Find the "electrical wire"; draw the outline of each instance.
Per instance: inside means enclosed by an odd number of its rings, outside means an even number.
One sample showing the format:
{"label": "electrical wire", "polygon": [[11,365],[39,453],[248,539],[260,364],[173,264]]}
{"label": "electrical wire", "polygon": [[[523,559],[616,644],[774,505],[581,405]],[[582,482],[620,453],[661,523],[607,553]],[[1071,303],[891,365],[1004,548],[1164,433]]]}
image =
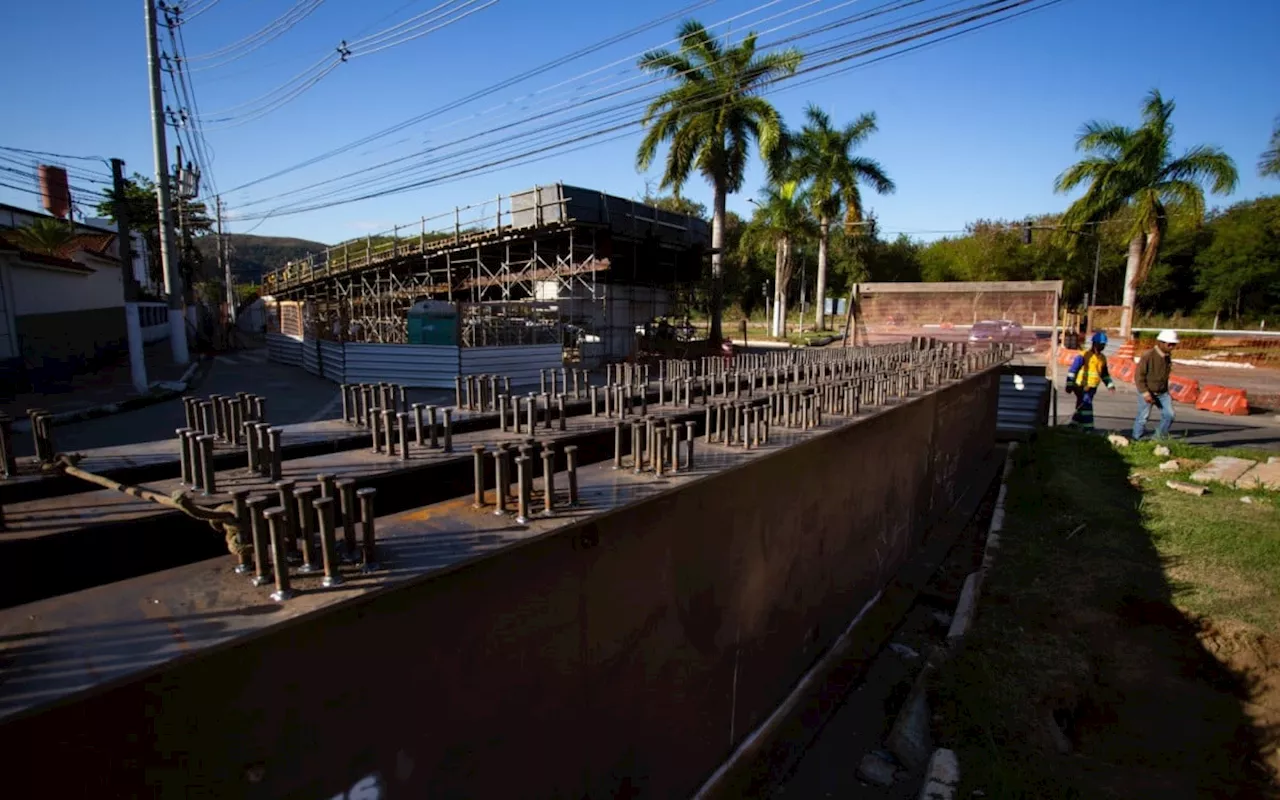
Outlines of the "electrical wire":
{"label": "electrical wire", "polygon": [[[782,76],[762,90],[767,91],[799,75],[806,74],[813,76],[806,84],[827,75],[813,75],[818,71],[919,40],[1025,6],[1038,0],[990,0],[947,14],[935,16],[910,26],[900,26],[870,38],[877,39],[898,35],[887,42],[868,45],[868,36],[822,49],[832,57],[787,76]],[[534,149],[503,155],[449,172],[441,172],[414,180],[404,181],[388,189],[362,193],[327,202],[308,202],[304,199],[286,207],[274,209],[266,215],[296,214],[398,193],[519,161],[637,126],[642,117],[632,117],[585,134],[580,133]],[[1049,0],[1031,10],[1056,4],[1062,0]],[[241,215],[238,219],[256,219],[256,215]],[[946,36],[950,38],[968,31],[960,31]],[[714,102],[719,97],[711,97],[704,102]],[[881,60],[889,55],[881,55],[874,60]],[[474,153],[477,148],[473,146],[468,151]]]}
{"label": "electrical wire", "polygon": [[[384,172],[382,177],[403,178],[405,174],[403,163],[452,146],[464,146],[469,155],[487,146],[478,144],[477,139],[510,129],[522,124],[552,117],[564,111],[610,99],[644,87],[662,84],[669,79],[665,76],[648,76],[644,73],[636,73],[626,80],[602,88],[609,89],[645,78],[644,84],[628,89],[605,92],[594,97],[576,101],[567,108],[545,108],[516,122],[491,127],[483,131],[470,133],[439,145],[269,197],[242,203],[243,207],[256,205],[348,178],[357,177],[362,187],[378,181],[379,176],[370,174],[376,170],[395,167]],[[853,16],[845,20],[862,21],[919,3],[924,0],[893,0]],[[588,113],[564,121],[549,123],[532,131],[521,132],[522,138],[548,130],[559,130],[565,125],[571,125],[591,117]],[[644,97],[624,104],[601,109],[599,113],[608,114],[621,110],[646,106],[654,98]],[[778,40],[760,48],[761,52],[803,39],[811,33],[799,33]],[[821,14],[810,15],[766,29],[763,33],[771,33],[813,18]],[[786,14],[778,14],[757,22],[771,21]],[[827,10],[834,10],[850,4],[851,0]],[[797,7],[793,11],[802,9],[814,3],[810,2]],[[439,159],[433,159],[422,163],[429,165]],[[415,169],[423,169],[421,164]]]}
{"label": "electrical wire", "polygon": [[[351,45],[351,59],[369,55],[393,47],[401,45],[458,22],[462,19],[497,4],[498,0],[489,0],[482,5],[478,7],[444,20],[433,26],[419,26],[406,31],[400,36],[380,43],[366,43],[363,47],[369,47],[373,44],[378,45],[368,49],[361,50],[359,45]],[[454,12],[473,4],[480,0],[468,0],[461,5],[449,11]]]}
{"label": "electrical wire", "polygon": [[209,52],[190,57],[188,61],[195,64],[191,69],[195,72],[218,68],[234,62],[252,53],[281,36],[316,11],[325,0],[299,0],[281,15],[254,33],[228,45]]}

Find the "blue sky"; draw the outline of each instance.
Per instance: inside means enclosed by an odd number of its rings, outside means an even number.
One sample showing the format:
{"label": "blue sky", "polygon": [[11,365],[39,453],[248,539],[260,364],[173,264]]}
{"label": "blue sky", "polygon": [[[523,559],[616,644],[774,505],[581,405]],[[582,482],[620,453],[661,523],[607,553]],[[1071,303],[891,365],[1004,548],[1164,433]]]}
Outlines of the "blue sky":
{"label": "blue sky", "polygon": [[[1179,145],[1216,143],[1236,159],[1242,178],[1235,196],[1209,200],[1212,206],[1280,191],[1280,181],[1258,179],[1254,166],[1280,112],[1279,4],[1273,0],[1067,0],[1051,8],[888,61],[770,95],[786,118],[798,123],[806,103],[822,105],[839,123],[874,110],[881,126],[863,152],[880,160],[899,186],[895,196],[868,198],[886,232],[906,231],[926,240],[976,218],[1011,218],[1063,208],[1068,199],[1052,193],[1053,178],[1074,159],[1074,136],[1082,122],[1095,117],[1135,125],[1144,93],[1155,86],[1178,102],[1175,120]],[[404,45],[345,62],[298,99],[260,120],[208,133],[217,183],[223,191],[465,95],[605,37],[690,5],[693,0],[624,3],[617,0],[501,0],[457,23]],[[153,172],[141,1],[64,0],[60,3],[11,3],[4,13],[10,35],[0,60],[9,76],[26,76],[0,84],[0,145],[74,154],[122,157],[131,171]],[[659,174],[637,174],[633,162],[640,131],[602,145],[402,194],[302,214],[233,223],[229,229],[334,242],[540,183],[562,181],[634,198]],[[676,29],[674,21],[400,133],[282,178],[227,195],[229,214],[246,214],[275,205],[246,203],[408,153],[571,98],[568,88],[519,99],[567,78],[623,58],[602,76],[623,75],[639,51],[666,43]],[[325,0],[313,14],[266,46],[234,64],[191,74],[199,104],[207,116],[267,93],[336,46],[428,10],[440,0]],[[222,0],[184,27],[188,55],[205,53],[247,36],[285,11],[294,0]],[[791,13],[759,28],[842,4],[844,14],[875,5],[872,1],[782,0],[735,21],[731,33],[741,33],[769,15]],[[693,15],[709,24],[760,6],[763,0],[715,0]],[[728,207],[745,214],[763,176],[754,164],[744,192],[731,198]],[[33,207],[36,197],[0,187],[0,202]],[[709,189],[695,177],[685,194],[709,204]]]}

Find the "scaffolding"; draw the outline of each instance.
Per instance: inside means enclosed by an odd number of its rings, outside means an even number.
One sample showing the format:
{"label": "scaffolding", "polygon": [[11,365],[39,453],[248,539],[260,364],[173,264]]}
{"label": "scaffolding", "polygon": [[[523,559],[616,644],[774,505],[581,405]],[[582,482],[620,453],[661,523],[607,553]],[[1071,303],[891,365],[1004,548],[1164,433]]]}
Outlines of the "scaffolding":
{"label": "scaffolding", "polygon": [[[450,214],[420,220],[414,236],[404,226],[332,247],[264,276],[264,293],[280,300],[300,303],[306,335],[343,341],[406,343],[408,309],[419,300],[441,300],[457,304],[462,347],[561,342],[575,351],[583,338],[601,343],[607,357],[627,356],[633,336],[619,333],[653,317],[671,313],[671,298],[684,298],[697,279],[708,234],[704,221],[595,192],[556,184],[453,210]],[[636,287],[662,287],[646,295]]]}

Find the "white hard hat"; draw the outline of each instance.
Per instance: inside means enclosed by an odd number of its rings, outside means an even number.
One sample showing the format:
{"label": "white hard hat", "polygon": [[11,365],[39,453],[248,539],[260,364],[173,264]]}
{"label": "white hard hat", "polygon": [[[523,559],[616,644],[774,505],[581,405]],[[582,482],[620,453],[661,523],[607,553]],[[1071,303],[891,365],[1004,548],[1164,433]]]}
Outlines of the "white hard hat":
{"label": "white hard hat", "polygon": [[1179,340],[1177,332],[1173,330],[1166,329],[1161,331],[1157,336],[1157,340],[1164,343],[1177,344]]}

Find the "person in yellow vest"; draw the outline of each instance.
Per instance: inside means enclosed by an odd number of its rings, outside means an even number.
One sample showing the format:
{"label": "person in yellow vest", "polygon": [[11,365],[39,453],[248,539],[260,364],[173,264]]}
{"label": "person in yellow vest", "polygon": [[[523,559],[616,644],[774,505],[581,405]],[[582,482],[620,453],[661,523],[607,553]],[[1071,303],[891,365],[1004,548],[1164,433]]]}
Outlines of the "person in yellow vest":
{"label": "person in yellow vest", "polygon": [[1093,401],[1099,385],[1105,385],[1110,392],[1115,392],[1115,386],[1109,373],[1107,359],[1103,352],[1108,342],[1105,332],[1098,331],[1091,336],[1089,348],[1081,351],[1073,360],[1068,370],[1066,390],[1076,396],[1075,412],[1071,421],[1072,425],[1092,430],[1094,424]]}

